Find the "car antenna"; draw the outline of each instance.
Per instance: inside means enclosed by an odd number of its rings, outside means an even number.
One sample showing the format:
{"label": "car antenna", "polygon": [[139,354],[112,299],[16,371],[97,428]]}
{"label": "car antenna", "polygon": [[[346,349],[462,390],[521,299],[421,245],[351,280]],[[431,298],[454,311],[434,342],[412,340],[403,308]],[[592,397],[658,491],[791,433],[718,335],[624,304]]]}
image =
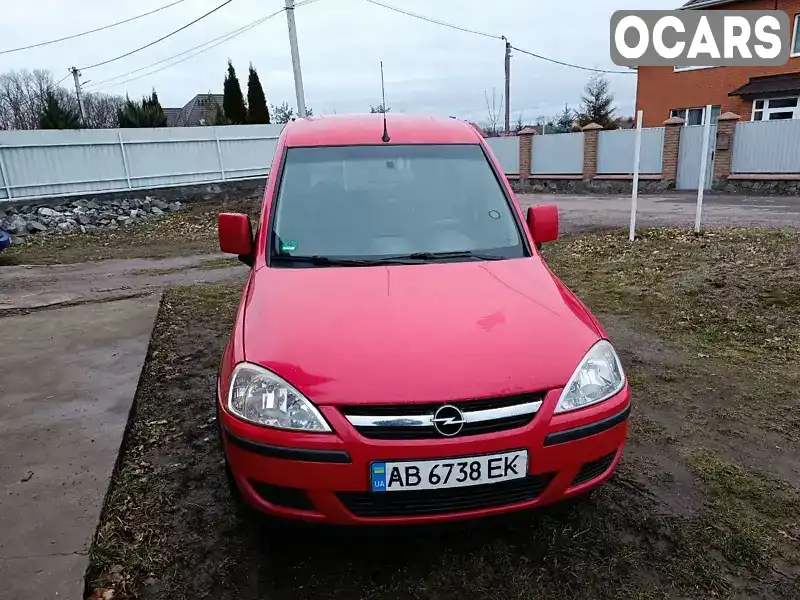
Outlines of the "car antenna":
{"label": "car antenna", "polygon": [[383,123],[383,130],[382,141],[386,143],[390,142],[390,137],[388,133],[387,125],[386,112],[385,93],[384,80],[383,63],[384,62],[380,61],[381,73],[381,83],[382,101]]}

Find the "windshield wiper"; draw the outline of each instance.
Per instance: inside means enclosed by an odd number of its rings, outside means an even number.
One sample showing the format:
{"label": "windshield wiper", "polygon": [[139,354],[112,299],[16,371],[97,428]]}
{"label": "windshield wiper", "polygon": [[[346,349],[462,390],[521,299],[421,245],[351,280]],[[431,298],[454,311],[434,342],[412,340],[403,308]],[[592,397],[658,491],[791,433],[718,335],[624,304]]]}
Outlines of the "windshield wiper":
{"label": "windshield wiper", "polygon": [[481,254],[470,251],[449,251],[445,252],[419,252],[400,257],[393,257],[416,260],[426,260],[430,261],[454,259],[459,258],[469,258],[477,260],[482,260],[489,261],[506,259],[502,256]]}
{"label": "windshield wiper", "polygon": [[346,266],[350,267],[365,266],[378,266],[387,264],[415,264],[411,261],[391,258],[387,259],[359,259],[335,258],[317,255],[311,256],[295,256],[283,254],[272,255],[272,260],[278,262],[294,262],[311,264],[317,266]]}

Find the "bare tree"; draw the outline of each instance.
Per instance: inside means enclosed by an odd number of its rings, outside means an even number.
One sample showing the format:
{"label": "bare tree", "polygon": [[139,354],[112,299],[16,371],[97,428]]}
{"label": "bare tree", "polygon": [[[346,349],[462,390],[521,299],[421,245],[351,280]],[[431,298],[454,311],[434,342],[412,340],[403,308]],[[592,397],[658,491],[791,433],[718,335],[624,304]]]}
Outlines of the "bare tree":
{"label": "bare tree", "polygon": [[[22,71],[13,71],[0,75],[0,130],[19,129],[37,129],[49,98],[67,111],[78,112],[78,104],[74,93],[66,88],[56,86],[52,73],[46,70]],[[95,93],[84,94],[84,103],[86,113],[84,126],[88,128],[110,128],[117,127],[117,111],[124,102],[124,97]]]}
{"label": "bare tree", "polygon": [[56,89],[52,74],[45,70],[36,70],[32,72],[25,70],[8,72],[0,76],[0,129],[34,129],[38,127],[40,117],[46,104],[48,92]]}
{"label": "bare tree", "polygon": [[[120,96],[109,95],[95,92],[84,95],[84,105],[86,112],[85,116],[86,120],[85,127],[93,129],[112,128],[118,127],[118,112],[125,103],[125,99]],[[72,102],[77,103],[76,99],[70,94]]]}
{"label": "bare tree", "polygon": [[502,119],[503,119],[503,95],[501,94],[498,103],[496,96],[496,91],[493,87],[491,104],[489,100],[488,94],[485,90],[485,97],[487,112],[487,120],[483,128],[486,134],[490,137],[496,137],[500,135]]}

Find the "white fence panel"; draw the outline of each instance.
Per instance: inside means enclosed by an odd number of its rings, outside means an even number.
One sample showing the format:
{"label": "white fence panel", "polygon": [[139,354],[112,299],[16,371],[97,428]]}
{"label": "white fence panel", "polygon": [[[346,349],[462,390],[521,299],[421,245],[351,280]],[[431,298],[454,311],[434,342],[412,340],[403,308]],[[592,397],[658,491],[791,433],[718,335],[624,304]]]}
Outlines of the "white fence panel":
{"label": "white fence panel", "polygon": [[6,172],[3,154],[2,147],[0,147],[0,202],[4,199],[8,199],[10,196],[10,187],[7,186]]}
{"label": "white fence panel", "polygon": [[583,132],[533,136],[532,143],[531,171],[532,175],[580,175],[583,171]]}
{"label": "white fence panel", "polygon": [[[636,129],[630,130],[600,131],[598,142],[598,174],[632,174],[634,170],[635,146]],[[657,128],[643,128],[642,133],[640,163],[640,174],[662,174],[662,162],[664,131],[663,127]]]}
{"label": "white fence panel", "polygon": [[775,121],[747,122],[737,124],[734,138],[732,162],[732,173],[800,173],[800,120],[777,120]]}
{"label": "white fence panel", "polygon": [[[681,132],[679,147],[678,166],[676,188],[694,190],[698,189],[702,151],[704,125],[684,127]],[[710,135],[708,152],[709,154],[706,165],[705,189],[712,188],[715,153],[715,145],[717,126],[713,124],[710,128]]]}
{"label": "white fence panel", "polygon": [[267,176],[283,125],[245,125],[225,127],[165,128],[64,131],[22,131],[0,132],[0,200],[99,192],[162,187]]}
{"label": "white fence panel", "polygon": [[500,163],[503,169],[506,174],[519,174],[519,136],[512,137],[492,137],[485,140]]}

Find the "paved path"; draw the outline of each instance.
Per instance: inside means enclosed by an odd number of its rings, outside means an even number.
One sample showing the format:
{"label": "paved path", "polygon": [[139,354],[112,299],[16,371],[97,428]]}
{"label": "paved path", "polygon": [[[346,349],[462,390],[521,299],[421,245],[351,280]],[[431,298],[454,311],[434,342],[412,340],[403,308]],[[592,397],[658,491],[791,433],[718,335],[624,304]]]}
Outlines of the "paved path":
{"label": "paved path", "polygon": [[[800,197],[743,197],[707,194],[704,199],[702,223],[704,227],[754,226],[765,227],[800,227]],[[534,204],[555,203],[559,206],[561,231],[565,233],[586,232],[617,227],[629,227],[631,198],[622,196],[605,196],[550,194],[519,194],[518,198],[524,209]],[[669,226],[693,228],[695,216],[696,194],[676,194],[660,196],[640,196],[637,205],[637,227],[652,227]]]}
{"label": "paved path", "polygon": [[[221,269],[205,270],[198,267],[208,260],[230,256],[220,254],[192,256],[157,260],[143,259],[112,260],[52,266],[9,266],[0,268],[0,316],[11,311],[33,310],[85,302],[95,302],[141,295],[155,292],[169,285],[218,281],[246,271],[246,266],[240,265]],[[173,272],[156,273],[164,270]]]}
{"label": "paved path", "polygon": [[[120,260],[49,267],[0,267],[0,481],[0,600],[81,598],[89,550],[123,436],[155,318],[161,289],[170,284],[207,282],[244,274],[245,266],[213,270],[192,268],[214,256],[204,256],[162,260]],[[151,269],[187,269],[179,272],[153,275]]]}
{"label": "paved path", "polygon": [[141,298],[78,306],[1,319],[3,350],[0,354],[0,429],[2,436],[0,452],[0,599],[38,598],[81,598],[89,548],[119,448],[144,359],[158,304],[157,295]]}

